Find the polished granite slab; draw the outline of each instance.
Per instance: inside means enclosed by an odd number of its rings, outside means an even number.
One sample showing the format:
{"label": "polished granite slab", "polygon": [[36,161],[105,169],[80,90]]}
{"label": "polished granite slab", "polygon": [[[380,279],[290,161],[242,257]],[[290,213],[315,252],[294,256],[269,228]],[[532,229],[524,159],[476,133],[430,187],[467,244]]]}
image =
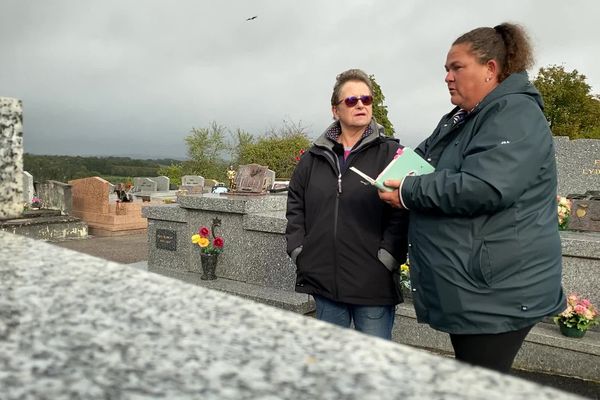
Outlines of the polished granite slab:
{"label": "polished granite slab", "polygon": [[87,398],[320,399],[565,399],[578,397],[512,377],[469,366],[401,345],[340,328],[312,319],[216,291],[200,287],[0,231],[0,385],[3,399],[44,398]]}

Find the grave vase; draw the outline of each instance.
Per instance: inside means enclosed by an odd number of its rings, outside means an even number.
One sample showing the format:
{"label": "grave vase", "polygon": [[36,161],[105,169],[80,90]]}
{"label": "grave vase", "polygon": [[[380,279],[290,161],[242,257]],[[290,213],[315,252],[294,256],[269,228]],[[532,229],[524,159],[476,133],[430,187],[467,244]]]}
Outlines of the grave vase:
{"label": "grave vase", "polygon": [[217,279],[216,272],[216,268],[218,259],[218,255],[214,254],[207,254],[201,253],[200,258],[201,256],[201,263],[203,272],[201,278],[203,280],[213,280]]}

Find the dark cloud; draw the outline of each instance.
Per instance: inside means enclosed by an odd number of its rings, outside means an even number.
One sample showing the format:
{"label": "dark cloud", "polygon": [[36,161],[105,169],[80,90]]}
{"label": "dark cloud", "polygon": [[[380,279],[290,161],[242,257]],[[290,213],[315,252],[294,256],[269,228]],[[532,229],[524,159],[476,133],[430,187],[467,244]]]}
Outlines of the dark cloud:
{"label": "dark cloud", "polygon": [[[278,2],[264,0],[211,2],[191,0],[171,2],[152,0],[91,1],[59,0],[44,2],[29,0],[7,0],[0,7],[0,51],[1,57],[0,96],[22,98],[25,111],[25,151],[40,154],[130,154],[167,157],[185,155],[184,138],[192,127],[205,127],[213,120],[232,129],[240,128],[257,135],[282,124],[283,120],[300,122],[315,136],[331,121],[329,98],[336,73],[355,66],[375,75],[386,97],[390,117],[400,139],[413,146],[428,135],[441,114],[450,108],[443,80],[443,65],[448,46],[456,36],[478,26],[490,26],[506,20],[526,25],[536,46],[538,65],[561,64],[584,73],[597,94],[600,89],[597,40],[600,30],[595,19],[600,13],[600,4],[592,0],[570,3],[553,0],[541,3],[512,0],[484,5],[472,1],[434,2],[384,0],[375,2],[353,0]],[[245,21],[256,14],[258,19]]]}

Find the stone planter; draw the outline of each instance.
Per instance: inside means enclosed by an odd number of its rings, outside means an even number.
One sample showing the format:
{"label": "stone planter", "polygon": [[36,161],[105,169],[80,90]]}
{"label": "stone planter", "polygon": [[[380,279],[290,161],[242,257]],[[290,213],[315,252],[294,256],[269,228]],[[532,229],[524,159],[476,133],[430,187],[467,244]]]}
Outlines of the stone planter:
{"label": "stone planter", "polygon": [[575,338],[582,338],[585,334],[586,330],[580,330],[575,327],[569,327],[564,324],[559,322],[558,324],[559,326],[560,332],[565,336]]}

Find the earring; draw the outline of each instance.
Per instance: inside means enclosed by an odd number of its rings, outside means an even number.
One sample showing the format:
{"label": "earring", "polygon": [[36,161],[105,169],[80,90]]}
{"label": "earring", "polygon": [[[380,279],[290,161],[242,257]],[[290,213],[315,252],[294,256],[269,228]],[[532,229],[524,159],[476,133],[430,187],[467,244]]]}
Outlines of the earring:
{"label": "earring", "polygon": [[485,80],[485,82],[489,82],[490,80],[490,79],[488,76]]}

